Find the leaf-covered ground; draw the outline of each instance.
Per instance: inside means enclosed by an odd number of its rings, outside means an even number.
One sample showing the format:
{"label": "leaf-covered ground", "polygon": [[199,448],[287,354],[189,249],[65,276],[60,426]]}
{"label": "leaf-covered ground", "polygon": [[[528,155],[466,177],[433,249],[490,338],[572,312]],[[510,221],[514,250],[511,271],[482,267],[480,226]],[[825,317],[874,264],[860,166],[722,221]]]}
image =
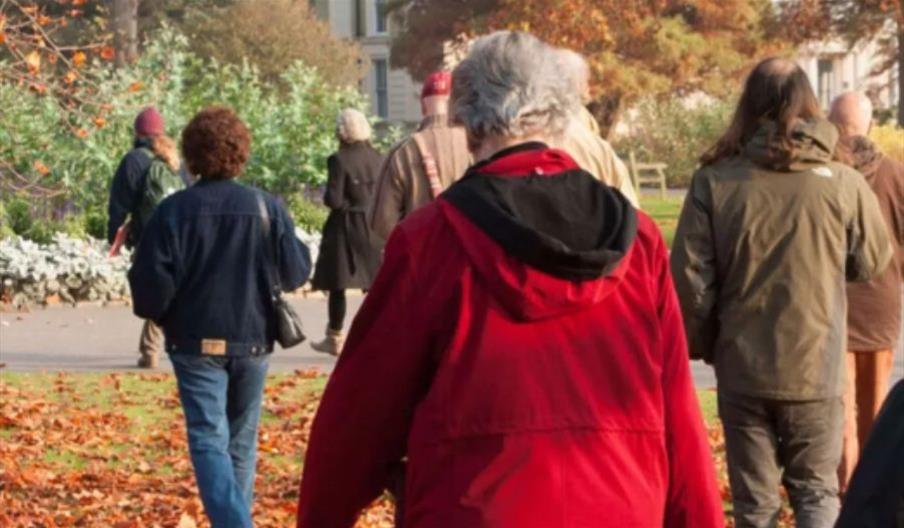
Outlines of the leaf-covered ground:
{"label": "leaf-covered ground", "polygon": [[[182,414],[173,377],[167,374],[17,374],[0,371],[0,505],[0,527],[184,527],[207,526],[194,482],[187,447]],[[269,377],[261,425],[259,462],[254,519],[258,527],[292,527],[302,460],[311,421],[326,379],[315,372],[298,372]],[[715,418],[715,397],[713,391],[700,391],[701,406],[707,420],[724,496],[727,500],[722,435]],[[392,527],[392,504],[385,498],[378,501],[359,521],[359,528]]]}

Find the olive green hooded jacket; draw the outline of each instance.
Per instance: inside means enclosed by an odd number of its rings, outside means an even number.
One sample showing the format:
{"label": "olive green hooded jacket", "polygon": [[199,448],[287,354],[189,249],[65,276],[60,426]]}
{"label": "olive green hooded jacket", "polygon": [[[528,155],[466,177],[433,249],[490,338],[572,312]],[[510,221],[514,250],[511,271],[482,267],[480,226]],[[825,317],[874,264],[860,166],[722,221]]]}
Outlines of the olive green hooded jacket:
{"label": "olive green hooded jacket", "polygon": [[846,280],[865,281],[882,272],[891,259],[892,251],[877,199],[862,176],[853,169],[832,160],[838,137],[837,129],[826,120],[800,121],[792,129],[793,148],[787,149],[771,139],[774,125],[766,123],[744,148],[743,154],[700,168],[694,176],[682,210],[671,257],[672,272],[682,307],[691,357],[714,364],[719,390],[749,396],[783,400],[810,400],[841,396],[843,384],[843,354],[846,344]]}

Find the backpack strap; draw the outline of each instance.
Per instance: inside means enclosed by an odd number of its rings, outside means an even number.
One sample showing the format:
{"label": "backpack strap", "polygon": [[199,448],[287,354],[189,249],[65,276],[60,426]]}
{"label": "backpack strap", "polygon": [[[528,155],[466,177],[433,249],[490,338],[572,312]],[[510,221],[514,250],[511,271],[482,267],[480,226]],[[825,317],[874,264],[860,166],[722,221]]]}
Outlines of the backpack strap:
{"label": "backpack strap", "polygon": [[132,213],[135,214],[138,210],[144,197],[144,191],[147,184],[147,178],[153,166],[156,156],[151,149],[145,147],[141,147],[137,150],[148,157],[148,164],[142,174],[138,185],[135,191],[136,193],[136,199],[135,199]]}
{"label": "backpack strap", "polygon": [[434,157],[428,148],[422,136],[418,134],[414,134],[412,138],[420,153],[422,160],[424,172],[425,172],[433,199],[436,199],[444,190],[438,171],[438,166]]}

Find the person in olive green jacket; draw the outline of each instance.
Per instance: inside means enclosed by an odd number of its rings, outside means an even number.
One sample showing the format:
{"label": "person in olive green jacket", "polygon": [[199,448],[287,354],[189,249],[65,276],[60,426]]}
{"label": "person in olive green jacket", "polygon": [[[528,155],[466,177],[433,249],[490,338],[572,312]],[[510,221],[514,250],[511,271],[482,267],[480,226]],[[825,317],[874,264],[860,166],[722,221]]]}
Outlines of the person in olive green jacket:
{"label": "person in olive green jacket", "polygon": [[679,222],[671,258],[673,276],[682,307],[691,357],[715,365],[736,527],[774,527],[780,508],[779,481],[787,488],[798,527],[831,527],[839,510],[837,468],[840,460],[846,319],[845,280],[868,280],[884,270],[893,253],[876,197],[858,172],[834,160],[838,130],[824,118],[806,75],[794,62],[772,58],[759,64],[750,74],[731,126],[718,143],[701,158],[702,165],[693,178]]}

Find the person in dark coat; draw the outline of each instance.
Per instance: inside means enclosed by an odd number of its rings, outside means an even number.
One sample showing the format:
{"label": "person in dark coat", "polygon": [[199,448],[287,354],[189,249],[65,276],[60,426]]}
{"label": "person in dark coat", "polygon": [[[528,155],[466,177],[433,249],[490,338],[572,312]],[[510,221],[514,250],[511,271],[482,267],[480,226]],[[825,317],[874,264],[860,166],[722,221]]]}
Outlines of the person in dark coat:
{"label": "person in dark coat", "polygon": [[[144,212],[156,206],[156,201],[148,203],[146,189],[155,166],[175,173],[181,169],[175,142],[166,135],[164,118],[155,107],[148,107],[140,112],[134,122],[134,147],[122,158],[111,184],[108,208],[107,241],[113,246],[118,231],[127,223],[125,246],[131,248],[137,247],[149,216]],[[140,334],[138,368],[157,369],[160,353],[163,348],[163,335],[161,329],[150,320],[145,320]],[[174,185],[167,193],[179,189]]]}
{"label": "person in dark coat", "polygon": [[904,443],[904,381],[899,381],[889,394],[876,420],[852,478],[836,528],[904,528]]}
{"label": "person in dark coat", "polygon": [[152,320],[163,328],[168,355],[173,367],[186,424],[188,446],[202,503],[213,528],[251,528],[257,453],[258,428],[270,355],[273,351],[278,328],[274,291],[294,291],[307,281],[311,265],[308,248],[296,237],[293,221],[273,195],[237,182],[250,155],[251,133],[231,108],[211,107],[200,111],[183,131],[181,146],[189,170],[200,179],[195,185],[169,196],[156,208],[145,229],[129,276],[135,315]]}
{"label": "person in dark coat", "polygon": [[367,213],[373,198],[374,186],[383,161],[382,156],[370,145],[371,128],[365,116],[355,109],[344,109],[337,118],[337,135],[340,141],[340,149],[328,159],[328,180],[324,201],[331,211],[324,227],[319,255],[312,284],[314,289],[329,292],[329,320],[325,340],[311,345],[314,350],[333,355],[340,353],[344,339],[342,331],[346,312],[345,289],[367,290],[373,281],[380,262],[380,247],[367,222]]}

